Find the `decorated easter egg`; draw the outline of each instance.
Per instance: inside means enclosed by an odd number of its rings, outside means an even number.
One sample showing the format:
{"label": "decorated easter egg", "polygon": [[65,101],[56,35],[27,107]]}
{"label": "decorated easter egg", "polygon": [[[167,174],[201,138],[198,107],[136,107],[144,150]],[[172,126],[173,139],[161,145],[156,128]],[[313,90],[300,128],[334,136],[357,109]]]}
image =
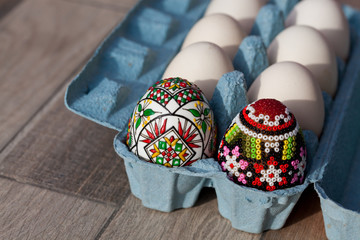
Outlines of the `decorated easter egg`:
{"label": "decorated easter egg", "polygon": [[306,150],[303,135],[294,115],[289,110],[287,107],[277,100],[273,99],[261,99],[246,106],[233,120],[221,141],[218,153],[218,161],[222,168],[227,174],[229,178],[237,184],[254,188],[266,191],[271,191],[295,186],[303,183],[306,164]]}
{"label": "decorated easter egg", "polygon": [[215,149],[216,130],[213,113],[206,98],[197,86],[182,78],[169,78],[157,82],[151,86],[137,104],[129,121],[128,133],[126,142],[131,151],[137,155],[141,159],[168,167],[175,167],[186,166],[200,159],[212,157]]}

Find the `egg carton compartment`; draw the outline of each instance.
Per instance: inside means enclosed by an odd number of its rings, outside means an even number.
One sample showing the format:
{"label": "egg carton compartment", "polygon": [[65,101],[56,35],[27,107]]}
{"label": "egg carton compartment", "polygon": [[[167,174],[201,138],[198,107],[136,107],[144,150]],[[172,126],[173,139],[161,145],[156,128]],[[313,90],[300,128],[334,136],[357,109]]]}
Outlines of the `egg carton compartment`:
{"label": "egg carton compartment", "polygon": [[[359,176],[360,160],[360,127],[357,123],[360,116],[360,111],[358,105],[360,101],[360,96],[358,93],[360,89],[360,69],[359,65],[360,57],[360,33],[359,28],[352,30],[352,58],[349,62],[343,80],[332,108],[333,113],[329,125],[335,127],[324,133],[325,140],[321,143],[319,158],[324,159],[328,159],[328,164],[319,177],[319,181],[315,182],[315,188],[320,197],[321,203],[327,235],[330,239],[357,239],[360,235],[360,189],[358,184],[360,180]],[[348,14],[350,23],[356,22],[355,26],[360,26],[360,13],[349,12]]]}
{"label": "egg carton compartment", "polygon": [[143,0],[133,10],[132,16],[130,16],[131,20],[125,25],[123,35],[130,39],[152,47],[156,47],[174,49],[178,48],[189,29],[197,20],[202,15],[206,5],[208,4],[209,0],[202,1],[194,0],[187,0],[183,1],[179,0],[174,0],[168,1],[164,0],[160,1],[148,0]]}
{"label": "egg carton compartment", "polygon": [[185,0],[181,1],[177,0],[151,0],[149,1],[148,1],[154,8],[159,9],[162,11],[167,12],[174,15],[180,15],[185,14],[198,6],[202,1],[200,0]]}
{"label": "egg carton compartment", "polygon": [[[124,161],[132,193],[141,200],[144,206],[161,211],[169,212],[179,208],[188,208],[194,205],[200,192],[203,187],[214,187],[218,200],[218,207],[221,215],[230,220],[234,228],[253,233],[259,233],[267,229],[278,229],[282,227],[301,194],[317,175],[316,168],[307,172],[307,177],[304,184],[287,189],[270,192],[264,192],[259,190],[237,185],[228,179],[227,175],[221,169],[217,161],[213,158],[198,160],[190,166],[178,168],[168,168],[141,160],[133,153],[128,150],[125,141],[127,130],[123,129],[115,138],[114,145],[115,150]],[[221,113],[219,120],[225,123],[220,123],[218,131],[222,135],[233,118],[238,112],[237,106],[244,106],[248,104],[247,99],[243,97],[246,92],[246,85],[242,72],[235,71],[226,74],[222,77],[217,85],[211,104],[214,114]],[[312,160],[318,146],[318,138],[313,132],[304,130],[309,155],[308,166],[312,165]],[[244,93],[233,95],[223,93],[233,92]]]}
{"label": "egg carton compartment", "polygon": [[152,8],[146,7],[147,8],[142,8],[136,11],[135,17],[134,21],[130,22],[126,33],[148,44],[154,45],[158,46],[164,43],[172,35],[171,33],[176,30],[178,23],[174,18],[167,14]]}
{"label": "egg carton compartment", "polygon": [[[141,96],[154,81],[160,78],[170,60],[174,57],[187,33],[195,22],[201,17],[210,1],[186,0],[156,1],[142,0],[132,9],[124,19],[103,42],[81,72],[70,85],[66,92],[65,103],[69,109],[82,116],[110,128],[121,130],[127,126],[127,120],[122,116],[129,116]],[[183,9],[176,12],[176,8]]]}
{"label": "egg carton compartment", "polygon": [[[155,81],[159,80],[167,65],[178,51],[184,38],[192,26],[203,14],[210,1],[190,0],[141,0],[134,8],[103,42],[81,72],[71,83],[66,91],[65,104],[70,110],[86,118],[119,131],[114,141],[115,150],[124,161],[132,193],[141,200],[144,206],[169,213],[175,209],[193,207],[203,187],[214,187],[218,200],[218,208],[221,215],[230,220],[234,228],[253,233],[258,233],[268,229],[278,229],[282,227],[301,194],[308,185],[314,182],[321,200],[328,238],[340,236],[358,236],[360,217],[358,204],[360,200],[359,192],[355,182],[360,181],[355,167],[359,165],[358,155],[356,149],[359,130],[357,126],[349,128],[356,123],[357,115],[351,116],[358,100],[355,92],[359,91],[360,68],[358,64],[360,55],[358,37],[360,30],[360,13],[349,7],[345,7],[345,12],[353,29],[351,57],[347,65],[338,59],[340,87],[334,101],[325,93],[326,119],[324,131],[319,143],[315,134],[310,131],[304,131],[309,156],[305,183],[288,189],[266,192],[237,185],[230,181],[214,158],[199,160],[190,166],[178,168],[168,168],[141,160],[128,150],[125,142],[128,120],[138,100]],[[218,123],[218,136],[221,137],[239,109],[247,105],[246,90],[259,73],[268,66],[266,47],[283,27],[283,19],[299,0],[271,0],[269,4],[264,6],[260,11],[253,27],[252,34],[244,39],[234,60],[234,68],[243,72],[236,71],[226,74],[220,79],[210,103]],[[343,131],[356,140],[348,143]],[[339,174],[338,169],[344,170],[344,174]],[[242,94],[234,94],[233,89]],[[224,94],[231,88],[230,94]]]}

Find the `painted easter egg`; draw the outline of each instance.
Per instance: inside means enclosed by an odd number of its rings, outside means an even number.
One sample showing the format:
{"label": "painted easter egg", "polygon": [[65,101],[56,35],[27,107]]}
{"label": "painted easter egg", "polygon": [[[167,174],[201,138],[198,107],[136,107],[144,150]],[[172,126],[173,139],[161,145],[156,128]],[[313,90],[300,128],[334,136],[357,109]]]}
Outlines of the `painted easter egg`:
{"label": "painted easter egg", "polygon": [[274,99],[261,99],[246,106],[233,120],[226,132],[220,144],[218,152],[218,159],[223,171],[227,173],[228,177],[237,184],[254,188],[266,191],[271,191],[295,186],[303,183],[306,164],[306,150],[303,135],[294,115],[289,111],[287,107],[280,102]]}
{"label": "painted easter egg", "polygon": [[131,151],[137,155],[141,159],[168,167],[177,167],[186,166],[200,159],[214,156],[216,133],[216,128],[214,124],[213,113],[206,98],[197,86],[182,78],[169,78],[157,82],[147,90],[144,96],[140,99],[135,108],[129,122],[127,138],[126,142]]}

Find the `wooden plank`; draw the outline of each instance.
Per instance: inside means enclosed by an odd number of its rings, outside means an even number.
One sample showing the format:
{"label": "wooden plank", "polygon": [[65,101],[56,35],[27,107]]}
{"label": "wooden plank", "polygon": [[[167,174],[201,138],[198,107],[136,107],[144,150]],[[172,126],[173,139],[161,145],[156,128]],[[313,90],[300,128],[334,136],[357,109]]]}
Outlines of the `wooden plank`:
{"label": "wooden plank", "polygon": [[114,130],[107,129],[74,114],[65,108],[63,101],[65,87],[57,95],[36,117],[6,149],[0,156],[0,175],[15,179],[20,182],[33,184],[63,192],[81,195],[89,198],[121,205],[123,201],[129,194],[129,187],[123,163],[113,149],[113,139],[116,133]]}
{"label": "wooden plank", "polygon": [[0,21],[0,67],[0,114],[0,151],[34,115],[41,107],[59,88],[73,71],[86,59],[104,37],[125,15],[129,9],[125,7],[124,11],[114,11],[103,8],[98,8],[88,5],[62,1],[34,0],[26,0],[21,3]]}
{"label": "wooden plank", "polygon": [[215,190],[206,187],[202,192],[196,206],[188,209],[182,209],[169,213],[165,213],[145,208],[141,204],[140,200],[131,195],[126,201],[102,235],[100,239],[191,239],[260,239],[261,234],[253,234],[242,232],[231,227],[231,223],[220,215],[218,211]]}
{"label": "wooden plank", "polygon": [[310,186],[309,188],[305,190],[296,206],[294,208],[285,225],[282,229],[274,231],[269,231],[264,233],[264,239],[274,240],[283,239],[327,239],[325,232],[324,223],[322,214],[320,206],[320,201],[318,196],[314,189]]}
{"label": "wooden plank", "polygon": [[115,209],[111,206],[69,196],[32,186],[22,184],[12,181],[0,178],[0,239],[94,239],[107,222],[112,215]]}
{"label": "wooden plank", "polygon": [[8,13],[22,1],[23,0],[0,0],[0,19],[2,18]]}
{"label": "wooden plank", "polygon": [[200,198],[196,206],[189,209],[183,209],[170,213],[163,213],[143,207],[141,201],[132,196],[128,198],[118,213],[103,234],[101,239],[142,239],[146,238],[155,239],[171,239],[172,236],[181,236],[185,239],[290,239],[326,239],[323,219],[319,200],[316,192],[312,189],[308,189],[304,192],[285,225],[282,229],[274,231],[274,230],[267,231],[262,234],[249,234],[232,228],[229,221],[221,217],[217,210],[217,205],[216,196],[213,189],[204,189]]}
{"label": "wooden plank", "polygon": [[[110,7],[113,9],[121,8],[125,7],[130,7],[134,5],[138,0],[128,0],[124,1],[114,0],[65,0],[63,1],[68,1],[81,3],[88,4],[100,7],[106,7],[104,8]],[[335,0],[337,1],[346,4],[350,5],[359,9],[360,9],[360,1],[358,0]]]}
{"label": "wooden plank", "polygon": [[337,0],[342,3],[347,4],[358,9],[360,9],[360,1],[358,0]]}
{"label": "wooden plank", "polygon": [[110,9],[116,11],[122,11],[125,9],[129,9],[135,5],[139,0],[127,0],[123,1],[115,0],[62,0],[65,1],[89,5],[93,6],[97,8],[103,8]]}

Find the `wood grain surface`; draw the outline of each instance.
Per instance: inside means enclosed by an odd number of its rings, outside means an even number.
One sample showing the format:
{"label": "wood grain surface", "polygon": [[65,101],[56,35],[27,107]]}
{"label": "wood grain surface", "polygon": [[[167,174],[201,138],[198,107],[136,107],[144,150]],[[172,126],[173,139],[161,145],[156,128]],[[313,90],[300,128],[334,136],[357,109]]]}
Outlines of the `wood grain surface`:
{"label": "wood grain surface", "polygon": [[114,151],[112,143],[116,132],[112,130],[99,127],[95,124],[72,113],[66,109],[63,102],[65,89],[62,89],[55,97],[38,115],[35,119],[22,130],[22,136],[15,139],[13,143],[0,156],[0,175],[26,183],[35,184],[47,188],[88,197],[95,200],[119,204],[129,195],[129,187],[123,163]]}
{"label": "wood grain surface", "polygon": [[104,8],[115,11],[123,11],[125,10],[126,12],[134,6],[137,1],[137,0],[91,0],[63,0],[65,1],[89,5],[98,8]]}
{"label": "wood grain surface", "polygon": [[19,183],[4,179],[0,179],[0,239],[94,239],[110,218],[115,210],[112,206],[62,194],[32,186]]}
{"label": "wood grain surface", "polygon": [[141,205],[141,201],[133,196],[128,198],[115,217],[103,234],[101,239],[177,239],[250,239],[254,240],[262,238],[262,234],[252,234],[240,231],[232,228],[231,223],[220,215],[217,209],[217,203],[215,191],[209,188],[205,188],[202,192],[195,206],[189,209],[180,209],[170,213],[165,213],[145,208]]}
{"label": "wood grain surface", "polygon": [[22,0],[0,0],[0,19],[4,17],[8,12],[12,12],[10,11],[19,4]]}
{"label": "wood grain surface", "polygon": [[[116,132],[91,122],[74,114],[66,109],[63,102],[65,87],[86,62],[101,41],[135,4],[135,0],[0,0],[0,180],[0,239],[221,239],[326,239],[323,220],[318,197],[311,186],[304,192],[285,225],[281,230],[265,232],[261,234],[251,234],[236,230],[218,212],[216,195],[213,189],[204,188],[195,206],[188,209],[180,209],[170,213],[164,213],[143,207],[140,200],[131,194],[123,162],[114,151],[112,143]],[[360,8],[360,2],[356,0],[343,0],[347,3]]]}
{"label": "wood grain surface", "polygon": [[64,1],[32,0],[23,1],[14,8],[0,21],[0,53],[0,87],[2,91],[0,95],[0,123],[0,133],[0,150],[6,145],[46,102],[58,92],[71,75],[83,65],[85,60],[90,57],[91,53],[108,32],[125,16],[126,11],[114,11],[104,8],[97,8],[90,5]]}
{"label": "wood grain surface", "polygon": [[338,2],[345,4],[347,4],[358,9],[360,9],[360,1],[358,0],[339,0]]}

